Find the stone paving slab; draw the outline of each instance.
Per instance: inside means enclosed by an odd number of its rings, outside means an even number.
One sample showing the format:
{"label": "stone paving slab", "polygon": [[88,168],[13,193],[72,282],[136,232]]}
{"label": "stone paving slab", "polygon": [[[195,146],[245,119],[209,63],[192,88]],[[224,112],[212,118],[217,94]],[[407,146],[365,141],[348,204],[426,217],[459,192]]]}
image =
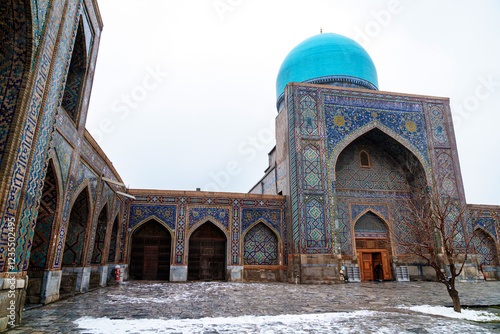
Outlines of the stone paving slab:
{"label": "stone paving slab", "polygon": [[[285,283],[242,283],[208,282],[177,283],[134,281],[115,286],[106,287],[38,308],[25,311],[21,325],[8,333],[86,333],[73,322],[83,317],[118,319],[159,319],[164,320],[251,316],[304,315],[337,312],[353,312],[362,310],[392,312],[397,315],[402,312],[398,307],[419,305],[450,306],[451,301],[443,284],[432,282],[370,282],[328,285],[296,285]],[[500,305],[500,282],[489,281],[476,283],[457,283],[462,305],[476,306]]]}

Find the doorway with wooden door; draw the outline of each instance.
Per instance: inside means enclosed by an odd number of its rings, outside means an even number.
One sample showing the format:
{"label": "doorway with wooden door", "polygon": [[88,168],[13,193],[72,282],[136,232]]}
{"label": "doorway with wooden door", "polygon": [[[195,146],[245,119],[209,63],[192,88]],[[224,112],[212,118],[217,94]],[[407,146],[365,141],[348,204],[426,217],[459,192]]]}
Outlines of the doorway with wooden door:
{"label": "doorway with wooden door", "polygon": [[206,222],[194,231],[189,239],[188,272],[188,280],[201,280],[208,281],[225,279],[226,259],[226,249],[227,239],[225,235],[217,226],[210,222]]}
{"label": "doorway with wooden door", "polygon": [[132,236],[132,244],[129,275],[130,279],[143,280],[169,280],[171,251],[171,236],[169,231],[158,222],[154,220],[150,220],[139,228]]}
{"label": "doorway with wooden door", "polygon": [[371,281],[376,280],[380,281],[392,279],[392,275],[390,263],[389,249],[389,240],[387,230],[382,220],[372,212],[368,212],[359,218],[354,227],[355,237],[356,252],[360,269],[362,281]]}

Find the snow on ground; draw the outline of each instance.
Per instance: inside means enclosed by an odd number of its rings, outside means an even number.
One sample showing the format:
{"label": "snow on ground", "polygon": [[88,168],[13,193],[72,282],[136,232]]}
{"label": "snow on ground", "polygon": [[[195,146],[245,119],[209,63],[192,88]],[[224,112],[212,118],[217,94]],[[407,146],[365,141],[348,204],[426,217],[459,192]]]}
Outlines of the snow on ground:
{"label": "snow on ground", "polygon": [[401,306],[400,308],[422,313],[442,316],[451,318],[482,322],[500,321],[500,316],[496,315],[496,314],[485,311],[466,309],[462,308],[461,313],[455,312],[452,307],[437,306],[423,305],[418,306],[411,306],[413,307]]}
{"label": "snow on ground", "polygon": [[439,318],[423,315],[410,315],[402,313],[359,310],[360,311],[329,313],[293,315],[224,317],[193,319],[118,319],[83,317],[78,319],[74,322],[86,333],[96,334],[101,333],[189,333],[264,333],[268,334],[289,333],[299,334],[304,333],[374,333],[385,334],[408,333],[490,333],[487,329],[471,324],[452,319]]}

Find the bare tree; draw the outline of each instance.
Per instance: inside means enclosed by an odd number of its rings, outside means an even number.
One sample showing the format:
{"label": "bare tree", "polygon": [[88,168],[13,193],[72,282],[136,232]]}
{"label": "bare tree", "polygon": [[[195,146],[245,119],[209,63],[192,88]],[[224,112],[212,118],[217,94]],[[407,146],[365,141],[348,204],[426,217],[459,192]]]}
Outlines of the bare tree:
{"label": "bare tree", "polygon": [[461,308],[459,294],[455,287],[456,279],[462,272],[469,253],[473,235],[467,228],[466,223],[468,219],[467,208],[452,191],[447,190],[446,184],[443,183],[444,178],[437,182],[433,178],[431,187],[424,182],[409,182],[409,199],[404,202],[405,211],[402,222],[408,234],[404,236],[395,234],[395,239],[398,244],[405,248],[407,252],[423,259],[435,270],[437,280],[445,285],[448,293],[453,301],[453,307],[456,312],[461,312]]}

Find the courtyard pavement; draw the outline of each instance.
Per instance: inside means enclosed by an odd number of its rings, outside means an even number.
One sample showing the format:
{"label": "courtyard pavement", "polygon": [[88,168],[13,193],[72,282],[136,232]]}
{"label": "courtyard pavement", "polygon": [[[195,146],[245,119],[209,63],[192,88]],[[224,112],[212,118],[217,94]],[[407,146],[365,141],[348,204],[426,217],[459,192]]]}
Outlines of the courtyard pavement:
{"label": "courtyard pavement", "polygon": [[[285,283],[246,283],[202,282],[180,283],[133,281],[119,285],[102,288],[55,303],[25,311],[21,325],[9,331],[9,333],[202,333],[206,334],[225,333],[500,333],[500,323],[484,324],[472,321],[422,313],[410,307],[430,305],[429,309],[435,306],[451,306],[451,301],[443,284],[432,282],[370,282],[328,285],[296,285]],[[458,283],[462,305],[487,307],[500,304],[500,282]],[[496,312],[500,317],[500,309],[489,308],[488,311]]]}

